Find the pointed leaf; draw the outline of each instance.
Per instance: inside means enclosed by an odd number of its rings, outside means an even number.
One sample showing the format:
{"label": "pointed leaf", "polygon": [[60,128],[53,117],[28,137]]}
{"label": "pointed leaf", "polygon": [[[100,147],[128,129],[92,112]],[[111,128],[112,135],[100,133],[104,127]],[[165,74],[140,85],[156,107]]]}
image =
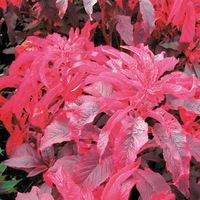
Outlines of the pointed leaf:
{"label": "pointed leaf", "polygon": [[8,192],[15,187],[20,181],[21,180],[9,180],[5,181],[1,181],[0,184],[0,194],[6,193],[10,193]]}
{"label": "pointed leaf", "polygon": [[154,125],[153,130],[153,131],[156,142],[160,145],[163,150],[163,154],[166,162],[166,166],[168,170],[172,173],[172,178],[175,184],[183,194],[187,197],[189,196],[189,190],[188,192],[189,184],[189,167],[191,156],[189,148],[186,137],[180,125],[177,121],[172,115],[161,109],[157,109],[156,112],[152,113],[152,117],[161,122]]}
{"label": "pointed leaf", "polygon": [[131,176],[136,170],[139,166],[140,164],[140,160],[136,161],[138,162],[132,163],[130,164],[125,167],[112,176],[109,181],[106,185],[101,198],[102,200],[113,199],[119,200],[124,199],[128,199],[130,191],[139,180],[140,179],[135,178],[131,178]]}
{"label": "pointed leaf", "polygon": [[61,165],[60,167],[56,173],[47,172],[49,173],[47,175],[56,186],[61,195],[62,195],[63,199],[64,200],[75,200],[73,199],[81,200],[83,199],[81,194],[81,190],[79,186],[75,184],[73,180],[72,180],[70,175]]}
{"label": "pointed leaf", "polygon": [[74,169],[74,168],[76,164],[80,159],[80,156],[78,155],[74,155],[70,156],[65,156],[61,158],[57,159],[53,166],[49,169],[51,172],[55,172],[58,171],[59,167],[62,166],[63,168],[64,169],[70,173],[71,174],[73,173]]}
{"label": "pointed leaf", "polygon": [[140,0],[140,12],[142,13],[142,17],[145,23],[145,29],[146,33],[151,34],[153,30],[154,26],[154,20],[155,22],[154,15],[154,8],[150,0]]}
{"label": "pointed leaf", "polygon": [[161,175],[152,171],[149,168],[145,168],[145,170],[137,169],[136,174],[135,172],[135,177],[139,179],[138,183],[136,185],[137,188],[140,193],[142,199],[145,200],[149,200],[153,194],[159,194],[157,193],[163,192],[169,194],[173,197],[173,195],[169,186]]}
{"label": "pointed leaf", "polygon": [[173,109],[179,109],[177,108],[181,107],[187,110],[187,111],[191,111],[196,114],[199,115],[200,115],[200,99],[185,99],[187,100],[179,99],[175,99],[177,100],[173,100],[169,102],[171,105]]}
{"label": "pointed leaf", "polygon": [[37,167],[43,163],[41,162],[37,152],[35,149],[28,144],[26,142],[16,149],[16,150],[12,156],[12,157],[7,160],[3,162],[4,164],[10,167],[16,168],[29,169]]}
{"label": "pointed leaf", "polygon": [[105,158],[102,162],[103,163],[99,163],[99,157],[98,153],[94,150],[91,150],[84,155],[76,165],[75,168],[72,178],[76,184],[77,184],[82,187],[86,187],[92,190],[94,189],[102,183],[110,176],[113,171],[113,169],[112,158],[110,157]]}
{"label": "pointed leaf", "polygon": [[116,19],[117,19],[118,22],[116,26],[116,29],[120,35],[122,40],[124,40],[124,41],[127,45],[131,45],[133,42],[133,25],[131,24],[131,20],[130,16],[121,15],[117,15]]}
{"label": "pointed leaf", "polygon": [[195,34],[195,25],[196,21],[195,16],[195,11],[196,13],[195,8],[193,2],[189,1],[188,3],[187,1],[187,6],[185,19],[183,25],[180,39],[180,43],[181,42],[189,43],[194,40],[193,39]]}
{"label": "pointed leaf", "polygon": [[118,169],[122,168],[127,165],[134,162],[137,157],[138,152],[141,147],[148,141],[148,136],[147,132],[148,130],[148,126],[146,122],[140,117],[134,118],[128,117],[123,120],[122,121],[122,126],[118,136],[115,141],[114,154],[113,156],[115,165]]}
{"label": "pointed leaf", "polygon": [[68,0],[56,0],[56,6],[59,12],[58,15],[61,19],[63,18],[66,11],[68,7]]}
{"label": "pointed leaf", "polygon": [[41,140],[41,144],[40,148],[41,150],[52,145],[56,143],[60,143],[64,141],[69,141],[70,139],[70,135],[69,137],[70,131],[70,130],[68,126],[68,121],[70,121],[66,118],[64,118],[59,120],[55,120],[45,129],[45,133]]}
{"label": "pointed leaf", "polygon": [[84,7],[86,11],[90,18],[91,21],[92,19],[92,17],[91,16],[93,12],[93,7],[95,3],[96,5],[97,1],[98,0],[83,0]]}

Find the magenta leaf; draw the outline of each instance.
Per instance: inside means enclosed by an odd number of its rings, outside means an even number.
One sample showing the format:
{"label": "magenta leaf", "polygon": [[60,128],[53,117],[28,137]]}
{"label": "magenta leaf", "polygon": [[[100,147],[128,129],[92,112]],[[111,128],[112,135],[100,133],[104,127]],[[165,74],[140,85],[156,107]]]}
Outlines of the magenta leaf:
{"label": "magenta leaf", "polygon": [[71,176],[68,171],[66,171],[61,165],[56,173],[54,173],[48,172],[47,175],[56,186],[61,195],[62,195],[63,199],[64,200],[72,200],[76,199],[78,200],[82,200],[81,188],[77,185],[74,182],[71,177]]}
{"label": "magenta leaf", "polygon": [[142,15],[142,17],[145,23],[145,29],[146,33],[151,34],[153,30],[154,26],[154,20],[155,22],[154,15],[154,8],[150,0],[140,0],[140,11]]}
{"label": "magenta leaf", "polygon": [[69,120],[65,118],[59,120],[55,120],[45,129],[45,133],[41,140],[41,144],[40,148],[41,150],[52,145],[56,143],[60,143],[64,141],[69,141],[70,139],[70,135],[69,137],[70,131],[70,129],[68,127],[68,122]]}
{"label": "magenta leaf", "polygon": [[74,172],[72,176],[72,178],[76,184],[77,184],[81,187],[86,187],[92,190],[94,189],[102,183],[112,174],[113,170],[112,158],[110,157],[105,158],[100,164],[99,161],[99,156],[96,150],[91,150],[85,154],[75,166]]}
{"label": "magenta leaf", "polygon": [[140,193],[142,199],[145,200],[149,200],[152,196],[153,194],[157,194],[161,192],[164,192],[166,195],[166,193],[173,197],[173,195],[169,186],[161,175],[152,171],[148,168],[145,168],[145,170],[137,169],[136,173],[133,174],[133,177],[138,179],[139,180],[137,184],[136,182],[136,186],[138,190]]}
{"label": "magenta leaf", "polygon": [[55,172],[58,171],[59,167],[62,166],[64,170],[65,169],[69,174],[72,174],[74,170],[74,168],[76,164],[80,159],[81,157],[78,155],[74,155],[70,156],[65,156],[61,158],[57,159],[53,166],[49,168],[50,173],[51,172]]}
{"label": "magenta leaf", "polygon": [[127,45],[131,45],[133,42],[133,25],[131,24],[131,20],[130,16],[121,15],[117,15],[116,17],[117,21],[116,29],[120,35],[122,40],[124,40],[124,41]]}
{"label": "magenta leaf", "polygon": [[99,104],[92,99],[88,99],[88,101],[85,101],[86,100],[85,98],[84,102],[75,110],[70,118],[69,122],[69,126],[71,130],[80,130],[85,124],[90,123],[94,120],[95,116],[98,114],[99,108]]}
{"label": "magenta leaf", "polygon": [[132,188],[139,180],[139,179],[131,177],[133,173],[135,173],[140,164],[140,160],[137,161],[126,166],[112,176],[106,186],[104,190],[101,198],[102,200],[113,199],[119,200],[122,199],[128,199],[130,192]]}
{"label": "magenta leaf", "polygon": [[113,114],[109,119],[106,124],[101,131],[100,135],[99,133],[99,138],[97,144],[97,149],[99,153],[100,156],[102,156],[106,150],[106,147],[112,148],[114,147],[114,143],[115,141],[113,135],[112,137],[112,133],[116,134],[120,129],[121,120],[126,117],[127,113],[123,111],[120,110]]}
{"label": "magenta leaf", "polygon": [[53,196],[49,193],[45,193],[39,188],[35,186],[33,186],[30,192],[26,193],[19,193],[18,191],[17,195],[16,200],[28,199],[35,200],[54,200]]}
{"label": "magenta leaf", "polygon": [[111,97],[113,93],[113,88],[111,84],[104,82],[96,82],[92,84],[86,87],[85,86],[85,91],[90,94],[97,97],[103,96],[104,97]]}
{"label": "magenta leaf", "polygon": [[182,27],[182,31],[180,39],[180,42],[190,43],[193,39],[195,34],[195,25],[196,21],[195,16],[195,8],[193,2],[189,1],[186,6],[187,7],[186,12],[185,19]]}
{"label": "magenta leaf", "polygon": [[24,143],[16,149],[16,150],[12,156],[12,157],[5,161],[4,160],[4,164],[11,167],[20,169],[24,169],[24,170],[28,169],[30,170],[44,164],[41,161],[37,151],[27,143]]}
{"label": "magenta leaf", "polygon": [[153,131],[157,144],[161,146],[163,150],[163,154],[166,162],[166,166],[168,170],[172,173],[172,178],[175,184],[183,194],[187,197],[189,196],[189,190],[188,192],[189,184],[189,171],[191,156],[190,151],[185,134],[177,120],[172,115],[161,109],[157,109],[154,113],[154,115],[152,112],[152,117],[159,121],[160,123],[156,123],[153,128]]}
{"label": "magenta leaf", "polygon": [[120,169],[134,162],[137,157],[138,152],[143,145],[148,141],[148,133],[147,135],[148,130],[148,126],[146,122],[140,117],[135,118],[129,117],[127,117],[121,121],[122,125],[118,136],[115,141],[114,153],[113,157],[114,159],[114,163],[116,168]]}

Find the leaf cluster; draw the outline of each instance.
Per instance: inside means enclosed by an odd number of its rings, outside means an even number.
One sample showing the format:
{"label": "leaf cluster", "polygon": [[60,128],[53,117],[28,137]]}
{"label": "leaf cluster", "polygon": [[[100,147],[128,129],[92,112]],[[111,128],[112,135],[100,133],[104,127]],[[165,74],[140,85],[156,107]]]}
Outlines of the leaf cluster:
{"label": "leaf cluster", "polygon": [[[15,26],[8,28],[9,40],[19,44],[15,48],[15,54],[16,58],[0,78],[0,118],[10,135],[6,145],[6,152],[10,158],[2,162],[9,167],[24,170],[30,178],[42,173],[42,184],[33,187],[29,193],[18,193],[16,199],[53,200],[83,199],[87,200],[102,199],[132,199],[135,189],[140,199],[145,200],[166,199],[170,200],[186,198],[191,200],[200,198],[199,176],[200,148],[200,99],[199,60],[199,2],[194,0],[170,1],[149,0],[127,1],[120,0],[114,1],[95,0],[71,1],[66,0],[46,1],[17,1],[9,0],[3,1],[0,5],[4,10],[3,18],[15,24],[21,15],[24,22],[28,17],[28,28],[23,27],[21,32],[27,31],[23,42],[17,40]],[[96,41],[99,33],[103,42],[97,45],[92,40]],[[10,8],[17,9],[18,16],[14,18]],[[28,14],[21,14],[26,7]]]}

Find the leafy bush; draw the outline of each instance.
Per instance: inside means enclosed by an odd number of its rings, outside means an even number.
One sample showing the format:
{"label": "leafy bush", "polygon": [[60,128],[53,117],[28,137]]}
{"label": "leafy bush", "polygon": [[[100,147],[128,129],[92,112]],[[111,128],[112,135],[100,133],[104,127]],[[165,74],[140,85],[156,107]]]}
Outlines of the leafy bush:
{"label": "leafy bush", "polygon": [[[0,101],[0,119],[10,134],[6,150],[10,158],[3,163],[8,166],[26,171],[29,177],[43,173],[43,184],[33,187],[29,193],[18,193],[16,199],[106,199],[129,199],[137,189],[142,200],[187,198],[194,199],[200,198],[200,190],[198,177],[200,130],[199,119],[200,109],[200,88],[198,55],[199,29],[197,20],[199,15],[199,3],[195,1],[175,1],[168,4],[164,2],[143,0],[139,1],[119,1],[115,2],[95,1],[88,1],[84,0],[83,5],[90,19],[97,17],[92,11],[93,6],[100,7],[101,22],[86,22],[82,30],[71,28],[68,34],[68,38],[57,33],[47,34],[47,37],[30,36],[20,45],[15,48],[16,58],[9,68],[8,73],[1,77],[0,88],[1,92]],[[67,1],[56,1],[58,18],[63,18],[67,9]],[[104,40],[108,45],[96,45],[90,40],[96,37],[95,32],[99,27]],[[137,16],[137,20],[131,24],[131,16]],[[181,7],[183,14],[175,11]],[[63,3],[63,7],[58,7],[58,2]],[[185,30],[191,22],[190,29]],[[105,14],[109,7],[110,12]],[[122,11],[127,15],[121,15]],[[119,43],[125,44],[119,47]]]}

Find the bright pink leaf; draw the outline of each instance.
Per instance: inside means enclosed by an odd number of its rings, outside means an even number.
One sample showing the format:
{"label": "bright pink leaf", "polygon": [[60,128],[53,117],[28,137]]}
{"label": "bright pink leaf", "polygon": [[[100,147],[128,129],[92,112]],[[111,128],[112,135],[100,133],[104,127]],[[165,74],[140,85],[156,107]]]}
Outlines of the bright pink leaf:
{"label": "bright pink leaf", "polygon": [[19,7],[22,1],[23,0],[8,0],[8,2],[13,4],[15,6]]}
{"label": "bright pink leaf", "polygon": [[[94,120],[95,116],[98,114],[99,108],[99,103],[95,102],[93,99],[89,100],[88,98],[88,101],[83,102],[73,113],[70,118],[69,122],[69,126],[71,130],[80,130],[85,124],[90,123]],[[74,136],[75,137],[76,137],[75,133]]]}
{"label": "bright pink leaf", "polygon": [[188,1],[186,7],[187,7],[186,12],[185,19],[183,24],[181,33],[180,42],[191,43],[189,42],[193,41],[193,40],[195,33],[195,26],[196,22],[195,15],[195,10],[194,5],[192,1]]}
{"label": "bright pink leaf", "polygon": [[130,16],[121,15],[117,15],[116,17],[118,24],[117,22],[116,29],[120,35],[122,40],[124,40],[124,41],[127,45],[131,45],[133,42],[133,25],[131,24],[131,20]]}
{"label": "bright pink leaf", "polygon": [[189,190],[188,192],[189,184],[189,171],[191,155],[190,152],[186,137],[183,130],[182,130],[180,125],[173,115],[172,115],[161,109],[157,109],[156,111],[150,113],[151,116],[160,122],[160,124],[158,123],[154,125],[153,130],[156,142],[162,147],[167,169],[172,173],[172,178],[175,184],[183,194],[187,197],[189,196]]}
{"label": "bright pink leaf", "polygon": [[19,193],[18,191],[17,195],[16,200],[31,199],[29,200],[54,200],[53,196],[51,194],[51,189],[49,190],[50,189],[43,190],[43,186],[42,186],[39,188],[35,186],[33,186],[30,192],[26,193]]}
{"label": "bright pink leaf", "polygon": [[109,181],[106,185],[101,198],[102,200],[113,199],[119,200],[124,199],[128,199],[131,190],[138,181],[139,183],[139,179],[135,178],[131,178],[131,175],[135,173],[140,164],[140,160],[137,161],[137,162],[129,164],[112,176]]}
{"label": "bright pink leaf", "polygon": [[[109,136],[113,134],[111,133],[114,133],[114,135],[120,130],[121,122],[127,115],[127,113],[123,111],[119,110],[120,111],[115,112],[109,119],[106,124],[101,131],[100,135],[99,133],[99,138],[97,144],[97,149],[99,152],[100,156],[102,156],[106,150],[109,144],[109,148],[113,148],[114,146],[114,141],[112,136]],[[109,138],[111,137],[111,139]]]}
{"label": "bright pink leaf", "polygon": [[105,158],[102,162],[103,163],[99,163],[99,158],[100,158],[98,154],[95,150],[91,150],[85,154],[75,166],[74,172],[72,178],[76,184],[77,184],[81,187],[86,187],[92,190],[94,189],[102,183],[110,176],[113,171],[113,169],[112,158],[110,157]]}
{"label": "bright pink leaf", "polygon": [[151,195],[150,200],[176,200],[176,198],[174,194],[173,193],[169,193],[169,191],[164,191]]}
{"label": "bright pink leaf", "polygon": [[180,25],[180,23],[183,19],[184,13],[185,15],[186,1],[184,0],[174,0],[173,3],[172,7],[170,11],[170,13],[168,19],[168,23],[173,22],[173,24],[178,25]]}
{"label": "bright pink leaf", "polygon": [[111,97],[113,93],[113,88],[111,84],[104,82],[96,82],[92,84],[86,87],[85,87],[84,91],[85,91],[90,94],[96,97],[102,97],[100,96],[107,97]]}
{"label": "bright pink leaf", "polygon": [[1,8],[5,9],[7,5],[7,4],[6,0],[1,0],[0,3],[0,8]]}
{"label": "bright pink leaf", "polygon": [[155,22],[154,15],[154,8],[150,0],[140,0],[140,11],[142,15],[142,17],[145,23],[145,29],[146,33],[151,34],[153,30],[154,26],[154,20]]}
{"label": "bright pink leaf", "polygon": [[61,165],[60,167],[56,173],[50,173],[49,171],[47,175],[56,186],[61,195],[62,195],[63,199],[64,200],[75,200],[73,199],[81,200],[83,199],[81,194],[81,190],[79,186],[75,184],[73,180],[72,180],[70,175]]}
{"label": "bright pink leaf", "polygon": [[121,121],[122,125],[118,135],[115,141],[114,153],[113,157],[116,168],[120,169],[131,163],[133,163],[137,157],[138,152],[141,147],[148,141],[148,126],[146,122],[140,117],[135,118],[127,117]]}

